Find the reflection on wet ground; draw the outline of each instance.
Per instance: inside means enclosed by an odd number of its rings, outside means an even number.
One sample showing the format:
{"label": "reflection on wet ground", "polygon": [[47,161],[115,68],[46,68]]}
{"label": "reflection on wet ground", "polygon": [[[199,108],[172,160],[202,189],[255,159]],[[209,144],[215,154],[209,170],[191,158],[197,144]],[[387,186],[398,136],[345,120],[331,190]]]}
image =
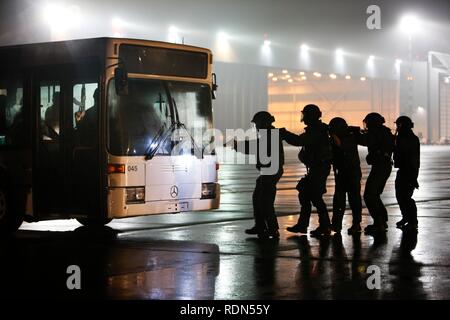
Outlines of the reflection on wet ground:
{"label": "reflection on wet ground", "polygon": [[[286,149],[285,174],[279,184],[276,205],[281,234],[280,241],[261,240],[245,235],[242,231],[253,224],[250,198],[256,174],[252,166],[222,165],[220,174],[223,187],[221,208],[216,211],[134,218],[114,221],[106,228],[91,230],[82,227],[74,220],[45,222],[25,224],[14,237],[0,240],[0,291],[2,296],[17,297],[101,298],[124,299],[399,299],[450,299],[450,197],[450,147],[437,146],[422,148],[422,166],[419,181],[421,186],[414,197],[418,200],[419,234],[405,234],[395,228],[395,222],[400,219],[400,213],[395,201],[394,185],[395,173],[391,175],[383,197],[389,212],[389,228],[386,234],[375,238],[364,234],[354,237],[346,235],[346,230],[351,224],[350,211],[344,216],[343,233],[320,239],[288,233],[285,228],[295,223],[298,217],[298,203],[295,183],[305,170],[297,161],[295,149]],[[82,276],[82,291],[69,291],[66,286],[68,265],[80,265]],[[380,271],[380,288],[370,290],[367,285],[373,266]],[[334,186],[331,177],[328,181],[326,202],[330,206]],[[372,222],[365,208],[363,214],[363,226]],[[317,216],[313,214],[310,229],[317,227]],[[369,169],[363,166],[364,179]]]}
{"label": "reflection on wet ground", "polygon": [[[59,232],[51,232],[29,231],[21,232],[15,237],[5,239],[0,247],[0,288],[1,296],[8,297],[35,298],[64,298],[159,299],[214,299],[214,281],[219,272],[219,257],[217,245],[196,243],[191,241],[158,240],[147,237],[144,241],[134,242],[119,240],[117,231],[109,227],[99,228],[92,230],[85,227],[79,227],[73,231]],[[68,290],[66,283],[72,273],[67,273],[67,268],[72,265],[79,266],[81,273],[81,290]]]}

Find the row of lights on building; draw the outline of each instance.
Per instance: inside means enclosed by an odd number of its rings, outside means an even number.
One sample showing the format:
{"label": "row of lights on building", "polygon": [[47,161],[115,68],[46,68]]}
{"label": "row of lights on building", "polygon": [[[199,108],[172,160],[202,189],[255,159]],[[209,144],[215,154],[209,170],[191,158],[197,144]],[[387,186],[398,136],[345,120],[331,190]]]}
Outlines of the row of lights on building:
{"label": "row of lights on building", "polygon": [[[168,41],[176,43],[184,42],[184,38],[180,34],[180,30],[174,26],[170,26],[168,30]],[[230,47],[229,40],[229,35],[224,32],[219,32],[217,38],[219,49],[224,51],[228,51]],[[335,56],[338,61],[342,61],[345,55],[345,51],[341,48],[335,49]],[[310,47],[306,44],[301,44],[300,47],[301,55],[305,57],[309,55]],[[115,30],[120,29],[124,24],[123,20],[114,17],[113,22],[113,26]],[[265,39],[263,43],[263,51],[270,51],[271,42],[269,39]],[[367,63],[372,66],[375,60],[375,55],[369,55]],[[403,60],[400,59],[395,59],[395,65],[398,69]],[[115,31],[115,36],[122,36],[120,32]],[[362,79],[366,77],[361,77]]]}
{"label": "row of lights on building", "polygon": [[[281,76],[277,76],[272,72],[268,73],[268,78],[272,80],[274,82],[276,82],[280,80],[286,80],[290,83],[294,82],[294,80],[301,81],[307,80],[308,78],[305,72],[303,71],[299,72],[298,77],[294,77],[290,75],[288,70],[284,69]],[[313,72],[312,75],[313,76],[318,79],[322,78],[322,74],[319,72]],[[338,75],[334,73],[331,73],[328,75],[330,79],[334,80],[338,78]],[[351,80],[352,79],[351,75],[346,75],[342,77],[347,80]],[[360,78],[361,81],[366,81],[368,77],[362,76]]]}
{"label": "row of lights on building", "polygon": [[[217,36],[217,40],[218,42],[219,48],[223,49],[228,50],[230,45],[229,42],[229,35],[225,32],[219,32]],[[168,38],[169,42],[175,42],[175,43],[179,42],[181,38],[179,33],[179,29],[172,25],[169,29]],[[310,50],[310,46],[306,44],[301,44],[300,46],[301,56],[307,56]],[[335,50],[335,55],[337,60],[343,60],[345,53],[344,49],[339,48]],[[263,50],[266,51],[270,50],[272,42],[266,38],[263,42]],[[370,54],[367,60],[368,64],[373,64],[375,60],[375,56]],[[398,67],[402,63],[402,59],[396,59],[394,64]]]}
{"label": "row of lights on building", "polygon": [[[44,8],[44,15],[45,19],[52,29],[52,32],[61,31],[66,28],[79,24],[81,13],[79,6],[65,6],[57,4],[49,5]],[[411,36],[414,33],[421,29],[421,22],[416,16],[406,15],[401,21],[400,25],[403,30]],[[170,26],[168,32],[168,41],[177,43],[184,42],[184,38],[180,36],[180,29],[174,26]],[[112,19],[112,23],[114,36],[123,37],[122,30],[126,23],[121,19],[116,17]],[[227,33],[223,32],[219,32],[218,37],[219,46],[225,50],[229,50],[229,37]],[[305,43],[300,45],[300,49],[302,56],[307,56],[311,48]],[[270,51],[271,42],[265,33],[265,38],[263,44],[263,48],[266,52]],[[335,54],[337,61],[342,60],[345,54],[344,50],[340,48],[335,50]],[[370,55],[367,60],[368,64],[373,64],[375,57],[374,55]],[[401,62],[401,59],[396,59],[395,62],[397,68]]]}

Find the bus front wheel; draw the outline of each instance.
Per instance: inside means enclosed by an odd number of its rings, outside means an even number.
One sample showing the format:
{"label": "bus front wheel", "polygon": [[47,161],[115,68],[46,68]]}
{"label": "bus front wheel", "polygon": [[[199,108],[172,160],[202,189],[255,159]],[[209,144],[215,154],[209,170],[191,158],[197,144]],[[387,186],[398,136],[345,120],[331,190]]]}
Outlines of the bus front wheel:
{"label": "bus front wheel", "polygon": [[108,224],[108,223],[112,221],[112,219],[110,218],[77,218],[77,221],[84,226],[89,227],[101,227]]}
{"label": "bus front wheel", "polygon": [[21,225],[23,221],[24,216],[21,214],[19,214],[13,210],[13,206],[9,190],[6,185],[0,183],[0,233],[16,232]]}

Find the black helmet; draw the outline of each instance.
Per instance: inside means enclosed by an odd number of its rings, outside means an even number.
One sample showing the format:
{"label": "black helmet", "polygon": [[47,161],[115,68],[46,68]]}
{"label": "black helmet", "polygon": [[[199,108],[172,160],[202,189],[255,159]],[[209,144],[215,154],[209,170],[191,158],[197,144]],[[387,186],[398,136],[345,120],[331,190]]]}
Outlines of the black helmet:
{"label": "black helmet", "polygon": [[398,126],[400,126],[405,129],[411,129],[414,127],[414,123],[412,122],[411,118],[410,118],[406,116],[399,116],[395,122]]}
{"label": "black helmet", "polygon": [[363,121],[366,125],[367,127],[380,126],[385,123],[385,119],[384,118],[381,114],[374,112],[367,114]]}
{"label": "black helmet", "polygon": [[257,123],[256,122],[269,125],[275,121],[275,119],[269,112],[265,111],[259,111],[254,115],[252,120],[250,121],[255,123]]}
{"label": "black helmet", "polygon": [[348,130],[348,125],[344,119],[340,117],[334,117],[329,123],[329,129],[330,133],[335,134],[341,134]]}
{"label": "black helmet", "polygon": [[307,122],[310,121],[317,121],[321,118],[322,114],[322,113],[317,105],[311,104],[309,104],[305,106],[302,111],[302,121],[306,123]]}

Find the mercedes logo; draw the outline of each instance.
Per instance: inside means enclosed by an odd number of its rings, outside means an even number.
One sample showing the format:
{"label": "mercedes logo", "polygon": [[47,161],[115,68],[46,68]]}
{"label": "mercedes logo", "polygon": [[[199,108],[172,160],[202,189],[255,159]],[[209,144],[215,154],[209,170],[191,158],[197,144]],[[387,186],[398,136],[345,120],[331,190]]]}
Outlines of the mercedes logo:
{"label": "mercedes logo", "polygon": [[172,186],[170,190],[170,194],[172,198],[176,198],[178,195],[178,187],[174,185],[175,186]]}

